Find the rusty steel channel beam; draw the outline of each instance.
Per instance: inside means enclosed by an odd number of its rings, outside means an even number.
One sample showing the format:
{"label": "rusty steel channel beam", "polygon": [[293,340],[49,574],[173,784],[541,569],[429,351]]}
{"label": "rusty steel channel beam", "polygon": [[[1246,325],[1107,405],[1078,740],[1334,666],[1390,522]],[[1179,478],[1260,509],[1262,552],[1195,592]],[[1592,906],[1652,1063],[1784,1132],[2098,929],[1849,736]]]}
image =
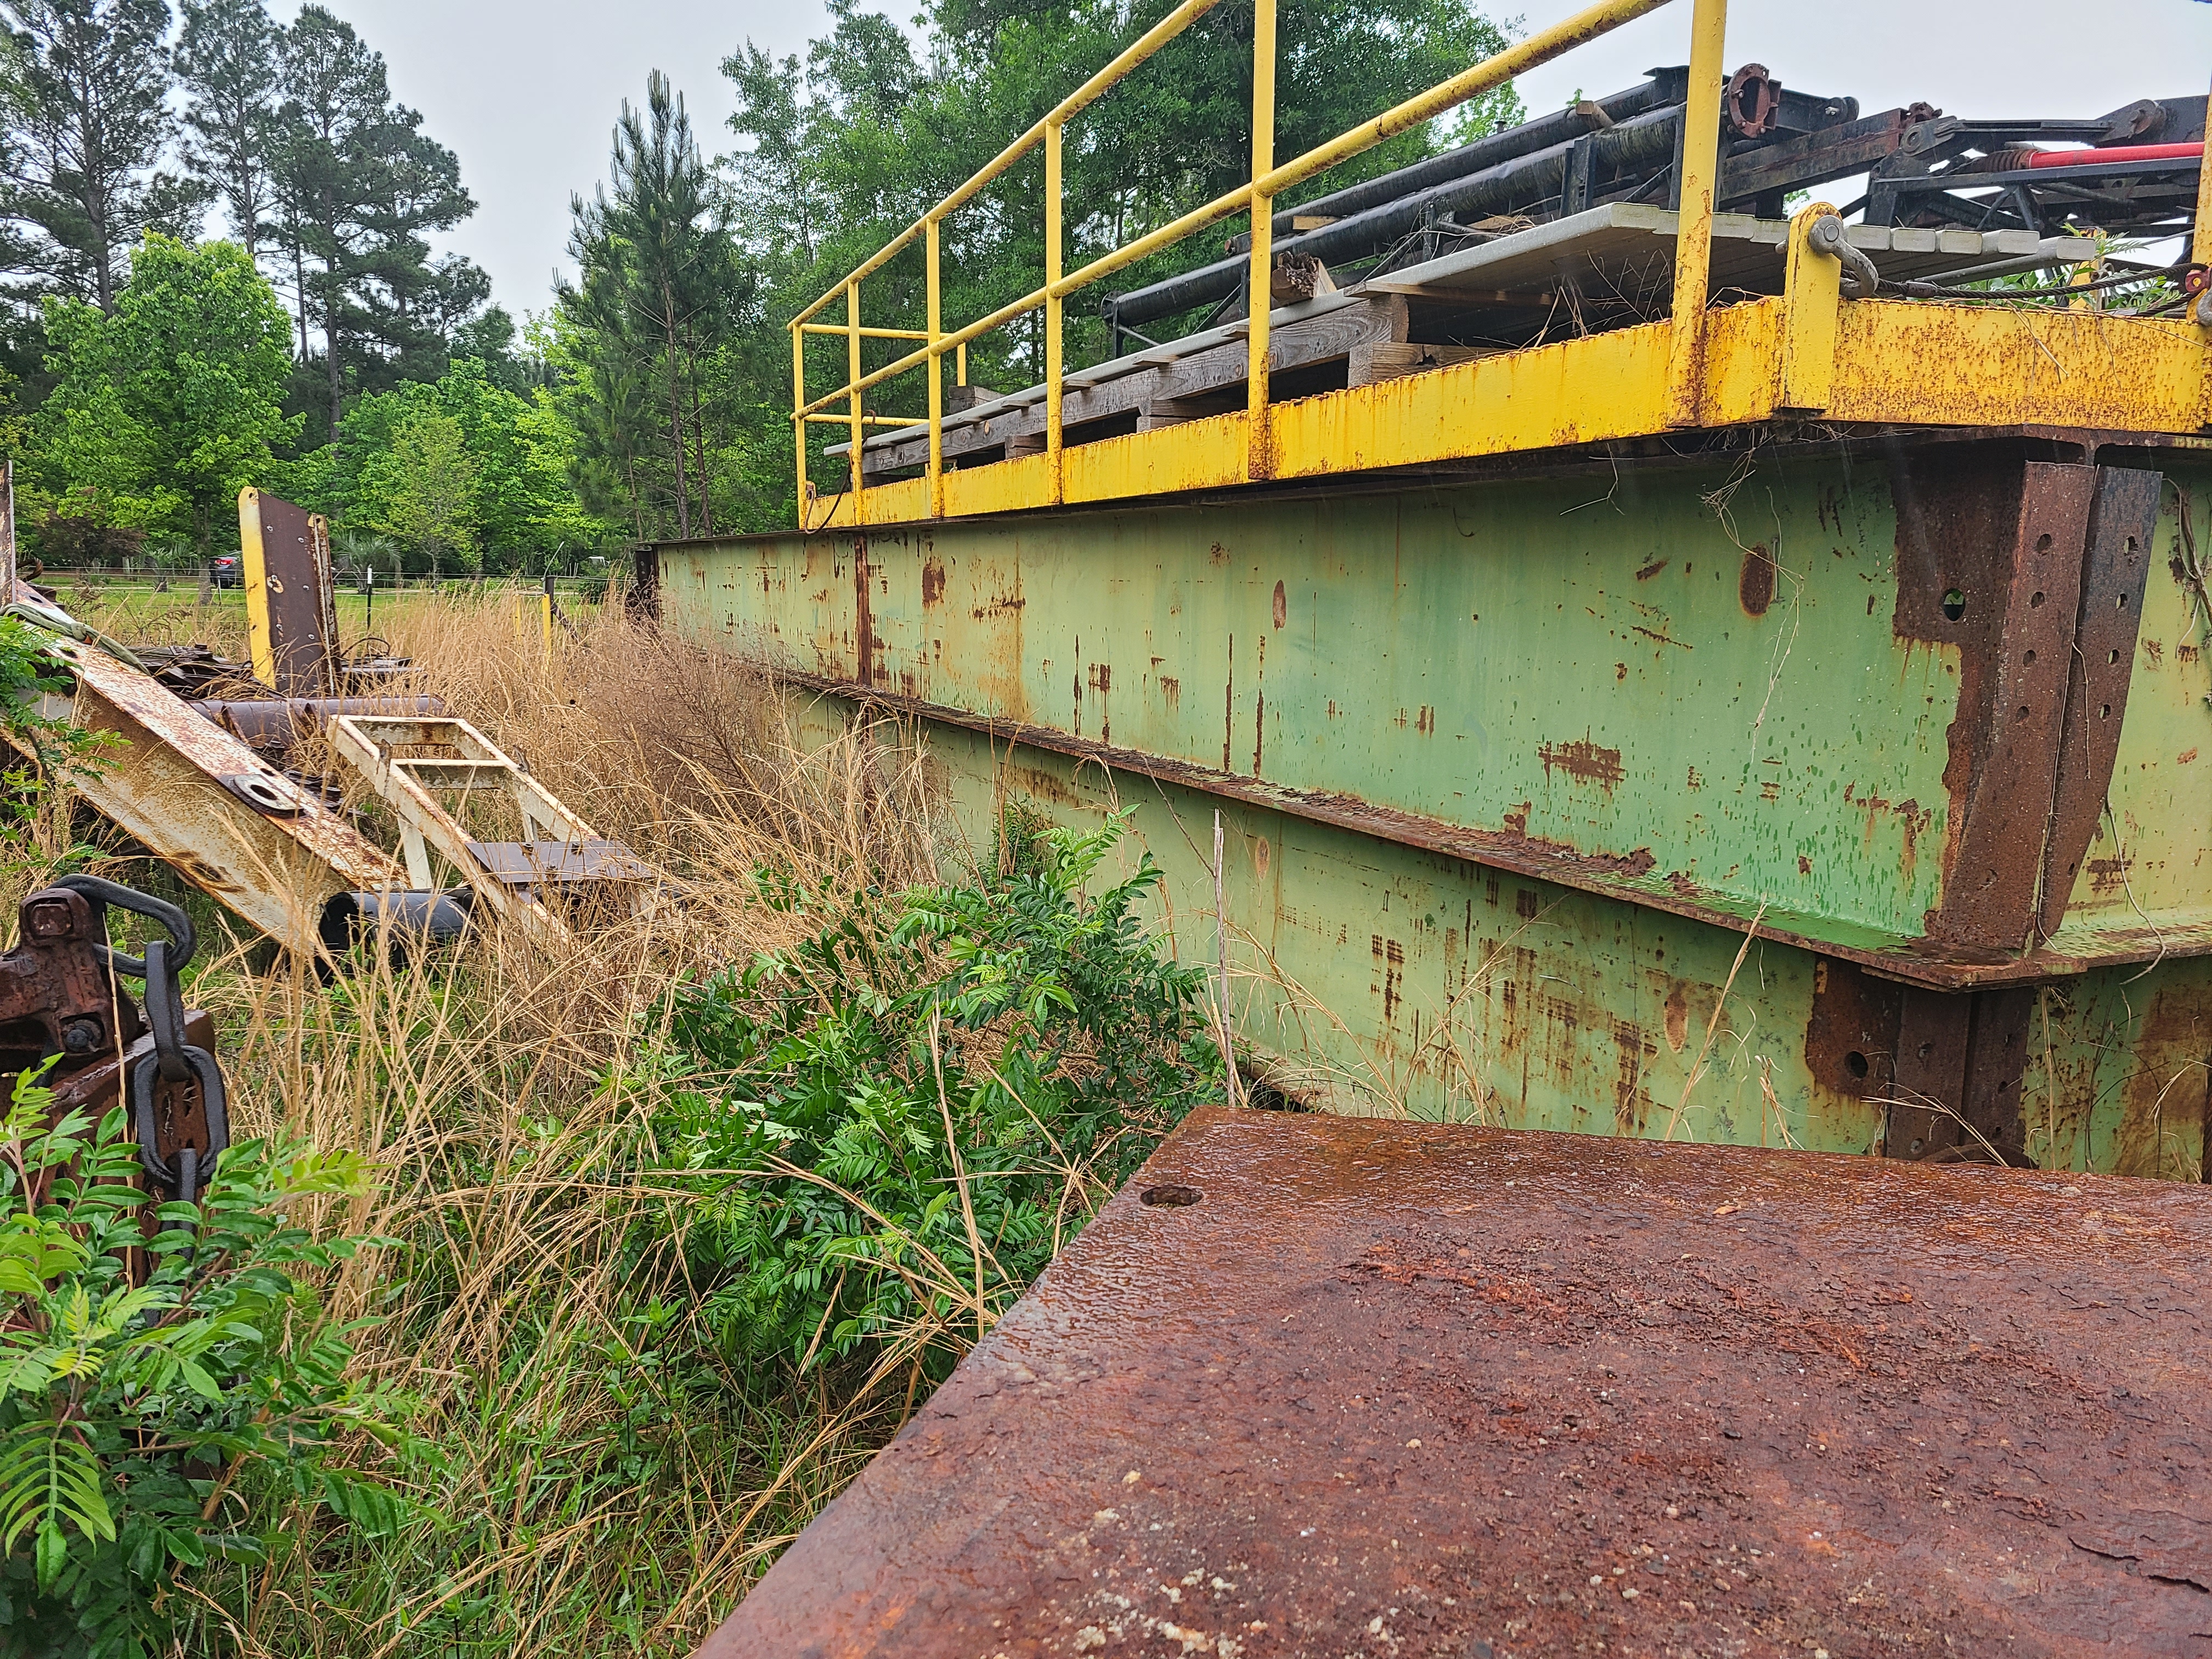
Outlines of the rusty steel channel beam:
{"label": "rusty steel channel beam", "polygon": [[155,680],[95,647],[56,637],[49,648],[76,681],[70,716],[79,726],[109,738],[71,782],[90,804],[210,896],[292,951],[310,956],[343,944],[356,915],[408,885],[399,866],[235,735],[210,721]]}
{"label": "rusty steel channel beam", "polygon": [[981,847],[1010,797],[1076,823],[1120,805],[1169,877],[1159,921],[1191,955],[1211,955],[1211,817],[1231,826],[1224,886],[1250,1062],[1280,1088],[1335,1108],[1632,1135],[1659,1133],[1917,1157],[1978,1157],[2196,1178],[2212,1103],[2212,915],[2197,874],[2212,852],[2212,751],[2191,524],[2212,523],[2212,466],[2190,446],[2105,445],[2091,434],[1984,434],[1810,444],[1776,434],[1747,456],[1667,460],[1633,452],[1525,459],[1492,473],[836,535],[769,536],[647,550],[633,597],[685,636],[781,677],[815,735],[887,714],[916,725],[957,832]]}
{"label": "rusty steel channel beam", "polygon": [[842,1496],[815,1520],[700,1651],[700,1659],[776,1653],[842,1659],[1201,1653],[1232,1659],[1322,1655],[1827,1654],[2184,1654],[2203,1639],[2212,1545],[2199,1498],[2212,1474],[2212,1355],[2196,1242],[2212,1250],[2212,1195],[2202,1188],[2024,1172],[1913,1167],[1758,1150],[1597,1140],[1205,1108],[1194,1114]]}

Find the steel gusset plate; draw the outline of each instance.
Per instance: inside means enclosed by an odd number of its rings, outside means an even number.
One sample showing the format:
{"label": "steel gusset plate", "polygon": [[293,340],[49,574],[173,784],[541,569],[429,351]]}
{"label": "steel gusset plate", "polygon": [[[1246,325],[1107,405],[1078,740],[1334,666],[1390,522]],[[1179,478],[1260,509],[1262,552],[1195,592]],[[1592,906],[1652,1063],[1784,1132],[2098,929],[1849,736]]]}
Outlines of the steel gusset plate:
{"label": "steel gusset plate", "polygon": [[1958,1653],[2175,1655],[2212,1626],[2212,1527],[2200,1498],[2212,1474],[2212,1356],[2193,1260],[2212,1247],[2212,1193],[2182,1184],[1212,1109],[1195,1113],[843,1495],[811,1524],[701,1653],[734,1656],[1335,1655]]}

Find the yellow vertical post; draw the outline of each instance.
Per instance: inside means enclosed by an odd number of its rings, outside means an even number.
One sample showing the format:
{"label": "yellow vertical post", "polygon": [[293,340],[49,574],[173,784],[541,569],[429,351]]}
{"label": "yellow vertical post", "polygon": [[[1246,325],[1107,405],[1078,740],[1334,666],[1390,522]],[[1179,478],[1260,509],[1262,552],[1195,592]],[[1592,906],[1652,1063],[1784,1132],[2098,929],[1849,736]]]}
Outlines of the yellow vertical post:
{"label": "yellow vertical post", "polygon": [[241,554],[241,573],[246,614],[249,657],[255,678],[266,686],[278,684],[276,642],[268,600],[268,563],[259,509],[260,492],[250,485],[241,489],[239,498]]}
{"label": "yellow vertical post", "polygon": [[957,349],[957,368],[956,384],[964,388],[969,383],[968,374],[967,342],[963,340]]}
{"label": "yellow vertical post", "polygon": [[543,649],[550,658],[554,645],[555,578],[550,570],[544,575],[539,606]]}
{"label": "yellow vertical post", "polygon": [[927,365],[927,389],[928,448],[927,472],[931,517],[944,517],[942,358],[938,346],[942,335],[939,222],[933,216],[926,222],[927,327],[931,354]]}
{"label": "yellow vertical post", "polygon": [[2212,264],[2212,121],[2208,121],[2204,163],[2201,166],[2191,258],[2193,263],[2202,265]]}
{"label": "yellow vertical post", "polygon": [[1055,290],[1062,275],[1063,256],[1062,183],[1062,123],[1048,119],[1045,130],[1045,319],[1046,449],[1049,484],[1048,499],[1055,504],[1064,501],[1063,365],[1063,300]]}
{"label": "yellow vertical post", "polygon": [[811,527],[807,522],[808,483],[806,422],[799,412],[806,404],[804,355],[805,337],[801,325],[795,321],[792,325],[793,420],[795,454],[795,501],[799,526],[803,532]]}
{"label": "yellow vertical post", "polygon": [[1710,276],[1711,238],[1717,175],[1726,0],[1695,0],[1680,167],[1680,193],[1669,347],[1668,424],[1678,427],[1695,426],[1699,421],[1705,313]]}
{"label": "yellow vertical post", "polygon": [[1248,304],[1248,478],[1272,477],[1273,466],[1268,415],[1270,396],[1268,323],[1272,305],[1272,198],[1259,192],[1256,183],[1273,170],[1276,54],[1276,0],[1255,0],[1252,179],[1255,186],[1250,198],[1250,270]]}
{"label": "yellow vertical post", "polygon": [[1832,398],[1839,322],[1841,260],[1818,252],[1809,244],[1813,227],[1836,211],[1830,204],[1820,200],[1800,210],[1791,219],[1788,237],[1777,398],[1778,408],[1800,412],[1816,412],[1826,409]]}
{"label": "yellow vertical post", "polygon": [[857,386],[862,376],[862,337],[860,332],[859,283],[848,282],[845,291],[848,326],[848,410],[849,437],[849,485],[854,523],[864,522],[863,444],[865,430],[862,410],[862,396]]}

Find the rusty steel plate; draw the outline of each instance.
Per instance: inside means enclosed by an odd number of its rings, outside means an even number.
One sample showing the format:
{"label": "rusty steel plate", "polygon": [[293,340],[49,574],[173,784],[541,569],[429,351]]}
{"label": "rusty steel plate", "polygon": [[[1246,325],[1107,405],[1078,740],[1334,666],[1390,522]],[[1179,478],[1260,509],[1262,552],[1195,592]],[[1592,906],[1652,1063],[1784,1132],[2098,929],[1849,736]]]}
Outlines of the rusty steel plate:
{"label": "rusty steel plate", "polygon": [[2178,1183],[1209,1109],[1194,1114],[758,1585],[701,1656],[1065,1656],[1617,1655],[2212,1655],[2212,1361],[2196,1258],[2212,1255],[2212,1194]]}

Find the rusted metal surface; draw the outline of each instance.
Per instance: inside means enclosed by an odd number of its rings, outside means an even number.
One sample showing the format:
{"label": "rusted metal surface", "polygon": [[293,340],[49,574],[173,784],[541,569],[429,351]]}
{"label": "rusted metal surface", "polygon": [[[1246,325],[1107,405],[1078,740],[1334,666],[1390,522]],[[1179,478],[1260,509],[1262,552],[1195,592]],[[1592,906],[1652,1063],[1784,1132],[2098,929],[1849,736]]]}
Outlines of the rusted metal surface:
{"label": "rusted metal surface", "polygon": [[[198,1172],[210,1169],[228,1140],[222,1075],[212,1057],[214,1028],[210,1015],[183,1007],[176,977],[193,953],[193,933],[188,917],[165,902],[94,878],[74,875],[26,897],[20,907],[16,944],[0,956],[0,1085],[32,1072],[53,1092],[53,1111],[78,1110],[95,1122],[118,1103],[125,1107],[140,1146],[142,1164],[161,1198],[196,1196]],[[106,918],[112,902],[155,919],[165,935],[139,958],[118,954],[109,945]],[[144,1011],[117,982],[125,975],[145,981]],[[178,1168],[189,1151],[192,1173],[179,1180]]]}
{"label": "rusted metal surface", "polygon": [[[149,848],[193,885],[289,948],[312,956],[323,947],[325,910],[342,896],[405,887],[401,869],[348,823],[229,733],[196,714],[183,698],[94,647],[57,638],[50,648],[77,681],[75,721],[116,739],[75,782],[85,799]],[[238,781],[248,781],[284,810],[265,810],[239,792]]]}
{"label": "rusted metal surface", "polygon": [[2092,514],[2063,730],[2059,738],[2054,802],[2041,889],[2040,931],[2047,936],[2059,929],[2106,805],[2131,685],[2164,479],[2157,471],[2102,468]]}
{"label": "rusted metal surface", "polygon": [[1897,472],[1899,577],[1895,626],[1899,635],[1959,650],[1958,714],[1950,726],[1944,785],[1951,803],[1942,853],[1943,894],[1925,921],[1929,938],[1960,948],[2017,951],[2026,946],[2034,917],[2043,848],[2040,830],[2049,817],[2096,468],[2020,459],[2002,450],[1963,450],[1935,459],[1917,457]]}
{"label": "rusted metal surface", "polygon": [[284,697],[319,697],[339,690],[342,682],[328,525],[324,517],[255,489],[241,489],[239,505],[250,638],[255,675]]}
{"label": "rusted metal surface", "polygon": [[648,884],[659,880],[661,872],[639,858],[622,842],[599,838],[573,842],[468,842],[468,848],[491,878],[514,887],[551,889],[605,882]]}
{"label": "rusted metal surface", "polygon": [[[334,751],[362,776],[394,811],[401,824],[402,851],[412,887],[425,893],[441,889],[433,856],[449,868],[485,911],[517,926],[548,949],[572,943],[570,918],[548,901],[597,892],[623,911],[659,881],[661,873],[618,843],[599,836],[537,780],[471,724],[456,717],[346,714],[331,717],[325,726]],[[520,819],[523,839],[512,843],[477,840],[437,798],[441,793],[488,791],[504,796]],[[449,757],[400,752],[426,748],[450,749]]]}
{"label": "rusted metal surface", "polygon": [[88,801],[214,899],[292,950],[313,956],[326,944],[326,912],[355,892],[382,892],[407,886],[398,866],[236,736],[203,718],[175,694],[97,647],[56,638],[49,649],[76,679],[73,719],[88,731],[112,733],[113,740],[73,782]]}
{"label": "rusted metal surface", "polygon": [[1215,890],[1204,854],[1217,809],[1232,830],[1222,889],[1252,1059],[1297,1098],[1519,1127],[1652,1135],[1674,1116],[1697,1138],[1948,1158],[1974,1156],[2196,1179],[2206,1140],[2212,917],[2200,876],[2212,854],[2212,727],[2179,503],[2212,524],[2212,474],[2187,442],[2117,445],[2096,433],[2012,430],[1765,443],[1735,468],[1639,453],[1518,459],[1514,471],[1027,518],[663,548],[647,559],[667,625],[779,678],[828,726],[892,712],[925,735],[952,823],[980,846],[1010,797],[1073,823],[1119,807],[1170,877],[1161,921],[1203,941]]}
{"label": "rusted metal surface", "polygon": [[447,712],[442,699],[428,696],[359,696],[336,698],[196,700],[189,705],[194,711],[258,749],[287,752],[305,736],[319,732],[325,721],[340,714],[364,714],[421,718],[441,716]]}
{"label": "rusted metal surface", "polygon": [[2212,1463],[2212,1358],[2201,1256],[2212,1249],[2212,1194],[2197,1187],[1205,1109],[1194,1114],[847,1492],[815,1521],[701,1652],[701,1659],[1072,1656],[1634,1655],[2179,1655],[2212,1637],[2212,1527],[2199,1517]]}
{"label": "rusted metal surface", "polygon": [[[2092,497],[2156,513],[2156,476],[2092,465],[2100,441],[2076,434],[1774,451],[1734,482],[1687,465],[1602,461],[1576,478],[1531,476],[1480,487],[1188,505],[1027,520],[731,542],[655,555],[655,603],[682,632],[803,684],[868,696],[902,710],[1739,929],[1750,924],[1909,981],[1952,989],[2207,948],[2212,921],[2179,856],[2212,849],[2212,835],[2134,871],[2126,908],[2075,927],[2106,895],[2068,887],[2073,847],[2112,782],[2109,738],[2068,762],[2065,811],[2054,805],[2067,712],[2117,728],[2130,705],[2112,700],[2130,658],[2097,612],[2102,683],[2071,683],[2085,591],[2106,598],[2126,535],[2088,531]],[[1706,495],[1759,497],[1765,525],[1717,518]],[[2181,720],[2160,708],[2167,769],[2195,749]],[[2167,782],[2140,767],[2126,788]]]}

